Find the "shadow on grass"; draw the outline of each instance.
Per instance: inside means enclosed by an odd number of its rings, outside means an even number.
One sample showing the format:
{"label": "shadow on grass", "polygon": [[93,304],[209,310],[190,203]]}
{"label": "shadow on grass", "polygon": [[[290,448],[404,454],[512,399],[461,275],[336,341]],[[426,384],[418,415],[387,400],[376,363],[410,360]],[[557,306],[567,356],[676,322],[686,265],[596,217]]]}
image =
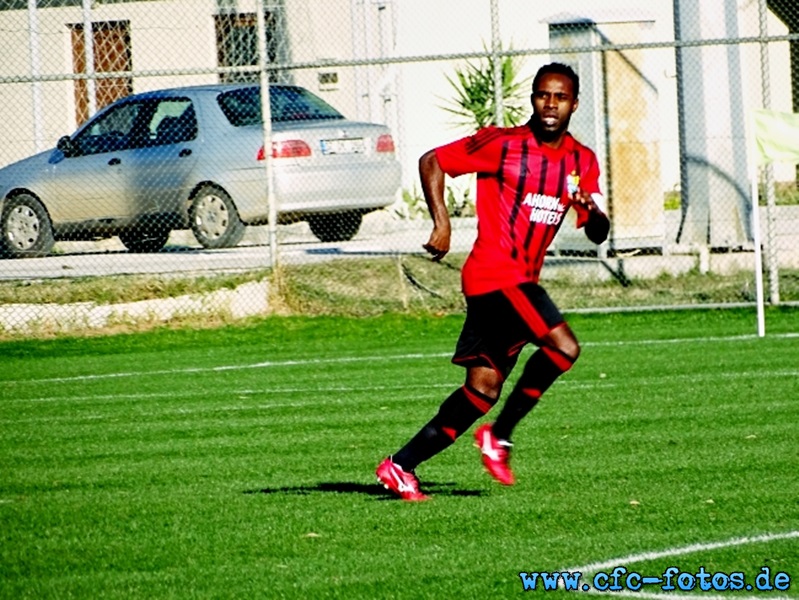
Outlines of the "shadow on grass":
{"label": "shadow on grass", "polygon": [[[304,496],[316,493],[351,494],[359,494],[373,496],[380,500],[392,500],[399,499],[379,484],[365,484],[353,482],[324,482],[314,485],[278,487],[255,490],[246,490],[244,494],[275,494]],[[422,490],[425,493],[438,496],[469,497],[478,497],[484,495],[483,490],[469,490],[457,488],[455,483],[446,483],[426,482]]]}

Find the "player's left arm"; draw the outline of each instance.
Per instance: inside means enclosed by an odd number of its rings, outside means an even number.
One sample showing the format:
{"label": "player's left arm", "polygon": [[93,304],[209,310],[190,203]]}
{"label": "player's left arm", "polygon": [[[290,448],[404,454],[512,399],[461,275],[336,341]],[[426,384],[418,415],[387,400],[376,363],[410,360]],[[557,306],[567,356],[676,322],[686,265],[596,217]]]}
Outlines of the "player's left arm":
{"label": "player's left arm", "polygon": [[573,197],[573,202],[579,213],[579,224],[583,225],[585,233],[589,240],[598,245],[602,243],[607,239],[610,227],[610,220],[597,203],[595,197],[599,195],[598,193],[592,194],[582,190],[578,190]]}
{"label": "player's left arm", "polygon": [[598,245],[602,243],[607,239],[610,228],[610,221],[604,210],[605,200],[601,193],[599,185],[599,166],[595,154],[586,148],[586,155],[588,167],[580,179],[576,190],[573,190],[572,202],[578,212],[577,227],[584,227],[585,234],[589,240]]}

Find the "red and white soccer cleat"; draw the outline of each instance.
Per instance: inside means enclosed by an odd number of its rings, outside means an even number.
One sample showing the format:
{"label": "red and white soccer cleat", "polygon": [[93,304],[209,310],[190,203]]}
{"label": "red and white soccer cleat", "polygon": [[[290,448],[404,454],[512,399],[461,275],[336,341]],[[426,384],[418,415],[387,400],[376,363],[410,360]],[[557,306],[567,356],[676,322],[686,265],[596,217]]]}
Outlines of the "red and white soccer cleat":
{"label": "red and white soccer cleat", "polygon": [[415,475],[411,472],[406,472],[398,465],[392,461],[391,457],[387,457],[377,468],[376,473],[378,481],[382,483],[385,488],[393,492],[405,501],[422,501],[430,498],[423,494],[419,489],[419,482]]}
{"label": "red and white soccer cleat", "polygon": [[509,486],[514,484],[515,480],[514,476],[509,466],[509,449],[512,445],[508,442],[502,441],[495,437],[492,431],[491,424],[483,424],[475,432],[476,446],[480,449],[482,456],[482,461],[485,468],[492,477],[501,484]]}

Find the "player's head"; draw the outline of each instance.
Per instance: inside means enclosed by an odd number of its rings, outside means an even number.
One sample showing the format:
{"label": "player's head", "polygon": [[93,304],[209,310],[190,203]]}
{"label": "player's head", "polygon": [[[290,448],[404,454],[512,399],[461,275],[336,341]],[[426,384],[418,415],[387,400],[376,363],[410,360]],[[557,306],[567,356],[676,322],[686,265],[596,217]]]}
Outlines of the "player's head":
{"label": "player's head", "polygon": [[579,96],[579,88],[580,86],[579,77],[571,66],[561,63],[554,62],[543,66],[538,70],[533,81],[532,88],[533,93],[534,93],[542,77],[549,74],[555,74],[567,77],[571,80],[573,88],[573,95],[576,100]]}
{"label": "player's head", "polygon": [[560,140],[568,129],[571,116],[578,106],[579,78],[572,68],[560,63],[551,63],[540,68],[533,81],[531,100],[533,107],[533,115],[531,120],[534,132],[542,142],[556,142]]}

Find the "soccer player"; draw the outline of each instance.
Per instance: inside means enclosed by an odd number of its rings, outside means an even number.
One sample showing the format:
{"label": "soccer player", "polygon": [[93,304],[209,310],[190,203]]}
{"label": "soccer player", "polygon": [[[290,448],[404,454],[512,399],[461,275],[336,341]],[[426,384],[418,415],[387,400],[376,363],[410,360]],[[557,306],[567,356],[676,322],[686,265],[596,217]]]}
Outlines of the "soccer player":
{"label": "soccer player", "polygon": [[434,227],[425,248],[437,262],[450,250],[451,226],[444,196],[445,175],[455,177],[468,173],[477,173],[477,239],[462,269],[462,288],[467,304],[466,318],[451,362],[466,367],[465,383],[442,403],[436,415],[398,451],[384,460],[376,470],[379,482],[406,501],[426,500],[414,472],[417,466],[447,448],[498,402],[503,386],[525,344],[537,345],[495,421],[476,428],[475,435],[485,469],[499,484],[512,485],[515,479],[509,465],[512,432],[558,377],[570,369],[580,354],[579,342],[552,300],[538,282],[545,255],[570,206],[577,211],[577,224],[592,242],[600,245],[607,237],[611,223],[599,205],[604,203],[598,184],[599,168],[594,152],[574,139],[568,131],[571,116],[578,107],[579,77],[568,65],[553,63],[541,67],[534,78],[531,98],[533,113],[527,124],[511,128],[486,127],[475,134],[428,151],[418,161],[422,187]]}

